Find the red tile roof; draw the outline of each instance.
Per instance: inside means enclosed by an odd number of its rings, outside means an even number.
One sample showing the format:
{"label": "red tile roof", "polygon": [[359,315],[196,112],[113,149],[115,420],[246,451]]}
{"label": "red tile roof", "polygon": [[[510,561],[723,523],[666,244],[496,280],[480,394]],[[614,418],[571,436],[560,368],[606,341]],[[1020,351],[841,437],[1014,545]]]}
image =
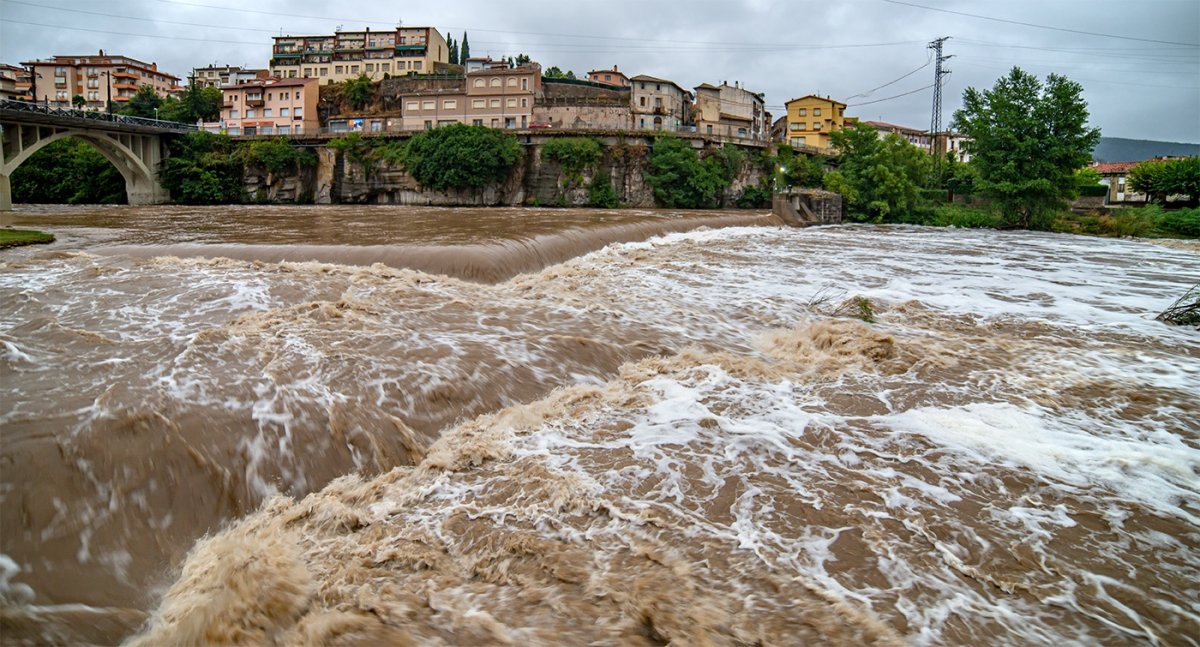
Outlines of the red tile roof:
{"label": "red tile roof", "polygon": [[1092,169],[1101,174],[1122,174],[1126,173],[1135,166],[1142,162],[1116,162],[1114,163],[1099,163],[1092,166]]}

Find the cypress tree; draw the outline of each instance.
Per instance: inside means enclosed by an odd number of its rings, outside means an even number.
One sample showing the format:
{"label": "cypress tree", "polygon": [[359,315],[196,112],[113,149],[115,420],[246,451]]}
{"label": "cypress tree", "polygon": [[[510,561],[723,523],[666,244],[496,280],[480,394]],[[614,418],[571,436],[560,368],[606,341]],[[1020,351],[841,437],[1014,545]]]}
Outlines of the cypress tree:
{"label": "cypress tree", "polygon": [[460,62],[464,65],[469,57],[470,59],[470,52],[467,32],[464,31],[463,39],[462,39],[460,51]]}

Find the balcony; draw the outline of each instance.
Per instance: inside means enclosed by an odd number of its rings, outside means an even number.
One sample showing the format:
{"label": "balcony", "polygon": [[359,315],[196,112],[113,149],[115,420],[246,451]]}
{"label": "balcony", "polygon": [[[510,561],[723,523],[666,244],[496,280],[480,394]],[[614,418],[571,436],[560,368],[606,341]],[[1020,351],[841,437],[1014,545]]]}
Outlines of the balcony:
{"label": "balcony", "polygon": [[134,83],[128,83],[118,82],[113,84],[112,88],[119,90],[123,90],[138,91],[138,85]]}
{"label": "balcony", "polygon": [[248,95],[246,98],[245,103],[248,107],[262,107],[265,103],[263,98],[261,95],[255,96]]}
{"label": "balcony", "polygon": [[659,115],[667,115],[668,111],[666,107],[662,106],[655,106],[652,110],[652,114]]}
{"label": "balcony", "polygon": [[114,78],[128,78],[137,79],[139,78],[137,74],[132,73],[124,71],[119,71],[111,73]]}

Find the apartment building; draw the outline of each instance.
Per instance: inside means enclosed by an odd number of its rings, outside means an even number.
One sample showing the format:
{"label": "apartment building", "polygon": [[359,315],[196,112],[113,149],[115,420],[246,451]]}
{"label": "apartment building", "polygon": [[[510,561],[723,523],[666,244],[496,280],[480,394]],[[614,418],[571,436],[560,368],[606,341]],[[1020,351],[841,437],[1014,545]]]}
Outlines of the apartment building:
{"label": "apartment building", "polygon": [[462,83],[452,88],[436,88],[404,94],[402,98],[404,130],[430,129],[454,123],[501,128],[528,128],[531,122],[535,100],[541,93],[541,67],[535,63],[515,68],[486,69],[466,74]]}
{"label": "apartment building", "polygon": [[854,118],[847,119],[844,115],[846,104],[830,98],[813,95],[809,95],[791,100],[785,104],[787,109],[787,142],[794,146],[805,145],[821,149],[831,149],[830,133],[843,127],[847,122],[854,123]]}
{"label": "apartment building", "polygon": [[340,82],[365,74],[373,80],[413,73],[432,73],[437,71],[439,64],[448,65],[448,47],[444,37],[433,27],[399,27],[389,31],[336,31],[333,35],[311,36],[287,36],[275,37],[270,65],[271,76],[278,78],[316,78],[323,84]]}
{"label": "apartment building", "polygon": [[222,87],[223,101],[219,128],[230,135],[279,135],[313,133],[319,132],[319,119],[317,114],[319,83],[318,79],[291,78],[281,79],[270,78]]}
{"label": "apartment building", "polygon": [[619,71],[618,66],[614,65],[611,70],[593,70],[588,73],[587,81],[620,87],[630,87],[631,83],[630,79],[623,73]]}
{"label": "apartment building", "polygon": [[928,153],[931,151],[931,139],[927,131],[881,121],[865,121],[866,124],[872,126],[878,133],[881,139],[888,134],[895,134],[910,143]]}
{"label": "apartment building", "polygon": [[765,141],[769,138],[770,123],[765,108],[763,95],[746,90],[736,83],[732,86],[723,81],[720,87],[705,83],[695,88],[695,105],[693,109],[693,117],[698,134]]}
{"label": "apartment building", "polygon": [[219,88],[229,85],[237,85],[246,82],[268,78],[271,72],[267,69],[259,69],[243,68],[239,66],[219,66],[214,65],[201,68],[194,68],[188,78],[189,85],[193,85],[197,87],[214,87]]}
{"label": "apartment building", "polygon": [[691,93],[671,81],[645,75],[639,75],[631,78],[631,110],[634,129],[678,131],[689,121],[693,97]]}
{"label": "apartment building", "polygon": [[510,67],[507,61],[500,61],[494,60],[489,57],[469,57],[464,64],[465,72],[469,73],[487,70],[502,69],[506,69]]}
{"label": "apartment building", "polygon": [[22,67],[0,63],[0,100],[28,100],[28,72]]}
{"label": "apartment building", "polygon": [[55,56],[50,59],[25,62],[21,64],[31,71],[31,94],[36,102],[45,102],[63,107],[70,107],[75,96],[83,96],[86,108],[104,109],[110,97],[115,106],[128,102],[142,85],[149,85],[164,97],[178,88],[180,78],[159,70],[154,62],[147,63],[130,57],[109,55],[100,50],[97,56]]}

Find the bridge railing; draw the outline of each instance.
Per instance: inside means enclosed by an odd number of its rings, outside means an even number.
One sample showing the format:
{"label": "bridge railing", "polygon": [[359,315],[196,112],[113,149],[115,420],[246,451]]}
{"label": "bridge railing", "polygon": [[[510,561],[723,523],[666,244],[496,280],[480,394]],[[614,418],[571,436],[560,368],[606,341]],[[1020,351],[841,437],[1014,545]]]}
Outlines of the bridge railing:
{"label": "bridge railing", "polygon": [[32,102],[13,100],[0,100],[0,110],[7,110],[86,120],[181,131],[193,131],[198,129],[196,125],[177,122],[94,111],[54,107]]}

